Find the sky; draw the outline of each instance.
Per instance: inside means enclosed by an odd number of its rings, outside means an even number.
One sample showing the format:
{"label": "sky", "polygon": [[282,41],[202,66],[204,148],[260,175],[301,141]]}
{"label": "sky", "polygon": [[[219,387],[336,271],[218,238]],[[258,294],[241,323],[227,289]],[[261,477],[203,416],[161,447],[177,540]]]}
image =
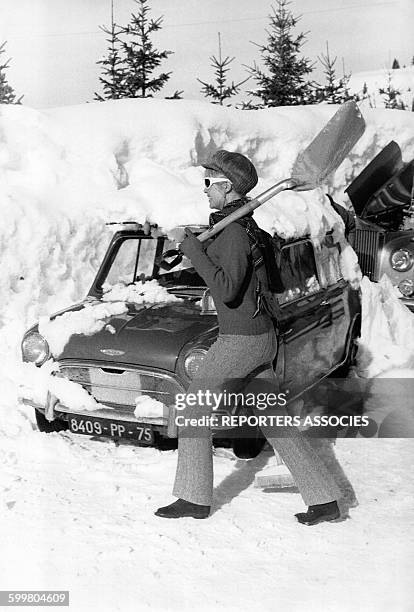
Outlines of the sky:
{"label": "sky", "polygon": [[[0,59],[12,58],[6,77],[18,95],[24,94],[24,104],[37,108],[71,105],[93,101],[95,91],[101,92],[99,81],[100,67],[95,63],[105,55],[107,44],[99,25],[110,25],[111,0],[0,0],[0,42],[7,41],[6,52]],[[203,99],[197,78],[211,82],[213,74],[209,58],[218,54],[218,31],[222,40],[222,55],[235,57],[228,77],[236,82],[248,77],[245,66],[261,62],[257,44],[264,44],[272,5],[270,0],[149,0],[152,18],[164,16],[163,27],[152,39],[156,48],[174,51],[162,65],[161,70],[173,73],[159,97],[171,95],[177,90],[184,90],[184,98]],[[357,72],[389,67],[396,56],[402,65],[410,63],[414,52],[412,32],[414,20],[414,0],[292,0],[291,7],[293,14],[302,15],[297,31],[309,32],[302,53],[315,62],[315,78],[322,77],[318,56],[323,52],[328,40],[331,56],[337,56],[338,73],[342,73],[342,57],[347,71]],[[115,20],[125,25],[137,7],[134,0],[114,0]],[[242,87],[244,92],[255,84],[251,80]]]}

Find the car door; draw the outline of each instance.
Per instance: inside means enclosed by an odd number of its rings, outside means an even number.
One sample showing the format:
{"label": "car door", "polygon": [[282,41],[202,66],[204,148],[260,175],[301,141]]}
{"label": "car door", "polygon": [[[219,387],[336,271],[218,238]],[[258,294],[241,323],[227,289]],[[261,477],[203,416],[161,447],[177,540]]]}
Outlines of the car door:
{"label": "car door", "polygon": [[284,291],[278,295],[281,312],[279,322],[279,336],[284,355],[283,390],[292,397],[318,380],[332,368],[332,345],[334,332],[332,310],[332,301],[324,288],[321,288],[312,241],[304,239],[282,246],[280,258],[280,275]]}

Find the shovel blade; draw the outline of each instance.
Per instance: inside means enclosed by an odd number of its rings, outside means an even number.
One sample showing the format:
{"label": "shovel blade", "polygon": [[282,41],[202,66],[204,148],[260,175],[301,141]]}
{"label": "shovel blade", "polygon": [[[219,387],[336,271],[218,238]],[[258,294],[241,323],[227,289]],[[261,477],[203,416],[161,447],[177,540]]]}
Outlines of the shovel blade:
{"label": "shovel blade", "polygon": [[296,184],[295,190],[310,190],[319,187],[326,179],[329,174],[336,170],[362,135],[365,129],[365,122],[358,107],[354,101],[350,101],[343,104],[303,152],[299,154],[293,168],[291,177]]}

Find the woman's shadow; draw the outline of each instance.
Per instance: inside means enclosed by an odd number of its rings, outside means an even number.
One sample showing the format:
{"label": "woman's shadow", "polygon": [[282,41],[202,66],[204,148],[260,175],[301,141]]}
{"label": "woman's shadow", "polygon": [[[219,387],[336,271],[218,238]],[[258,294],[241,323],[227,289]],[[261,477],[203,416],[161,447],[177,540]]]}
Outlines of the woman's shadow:
{"label": "woman's shadow", "polygon": [[[273,450],[266,449],[253,459],[249,460],[236,460],[235,469],[215,488],[214,495],[216,501],[212,514],[230,502],[254,482],[256,474],[264,468],[272,456]],[[336,457],[332,440],[324,438],[317,438],[307,437],[310,443],[334,479],[341,493],[341,497],[338,501],[342,520],[349,518],[349,510],[358,506],[358,501],[353,487]],[[268,487],[263,490],[268,493],[274,493],[278,491],[297,493],[298,489],[294,487],[283,488],[279,487]]]}
{"label": "woman's shadow", "polygon": [[260,453],[257,457],[247,460],[238,459],[235,463],[235,469],[215,488],[214,493],[215,502],[212,514],[227,504],[230,504],[232,500],[251,485],[254,481],[256,474],[262,470],[266,466],[269,459],[272,455],[272,452],[265,450]]}

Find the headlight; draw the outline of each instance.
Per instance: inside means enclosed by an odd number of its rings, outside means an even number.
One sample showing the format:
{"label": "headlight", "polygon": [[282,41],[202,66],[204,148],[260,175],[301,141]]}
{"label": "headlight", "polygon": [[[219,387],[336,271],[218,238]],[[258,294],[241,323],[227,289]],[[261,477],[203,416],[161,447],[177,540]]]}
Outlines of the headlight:
{"label": "headlight", "polygon": [[31,362],[41,366],[48,358],[50,354],[49,346],[45,338],[37,332],[32,332],[25,336],[22,342],[22,352],[23,360],[27,362]]}
{"label": "headlight", "polygon": [[414,293],[414,281],[410,279],[405,279],[398,284],[398,288],[401,293],[406,297],[411,297]]}
{"label": "headlight", "polygon": [[202,348],[192,349],[187,355],[184,361],[184,368],[187,375],[191,380],[195,375],[198,371],[204,360],[207,350]]}
{"label": "headlight", "polygon": [[408,270],[412,267],[413,263],[413,254],[409,250],[405,249],[398,249],[391,254],[391,265],[393,269],[400,272],[404,272]]}

